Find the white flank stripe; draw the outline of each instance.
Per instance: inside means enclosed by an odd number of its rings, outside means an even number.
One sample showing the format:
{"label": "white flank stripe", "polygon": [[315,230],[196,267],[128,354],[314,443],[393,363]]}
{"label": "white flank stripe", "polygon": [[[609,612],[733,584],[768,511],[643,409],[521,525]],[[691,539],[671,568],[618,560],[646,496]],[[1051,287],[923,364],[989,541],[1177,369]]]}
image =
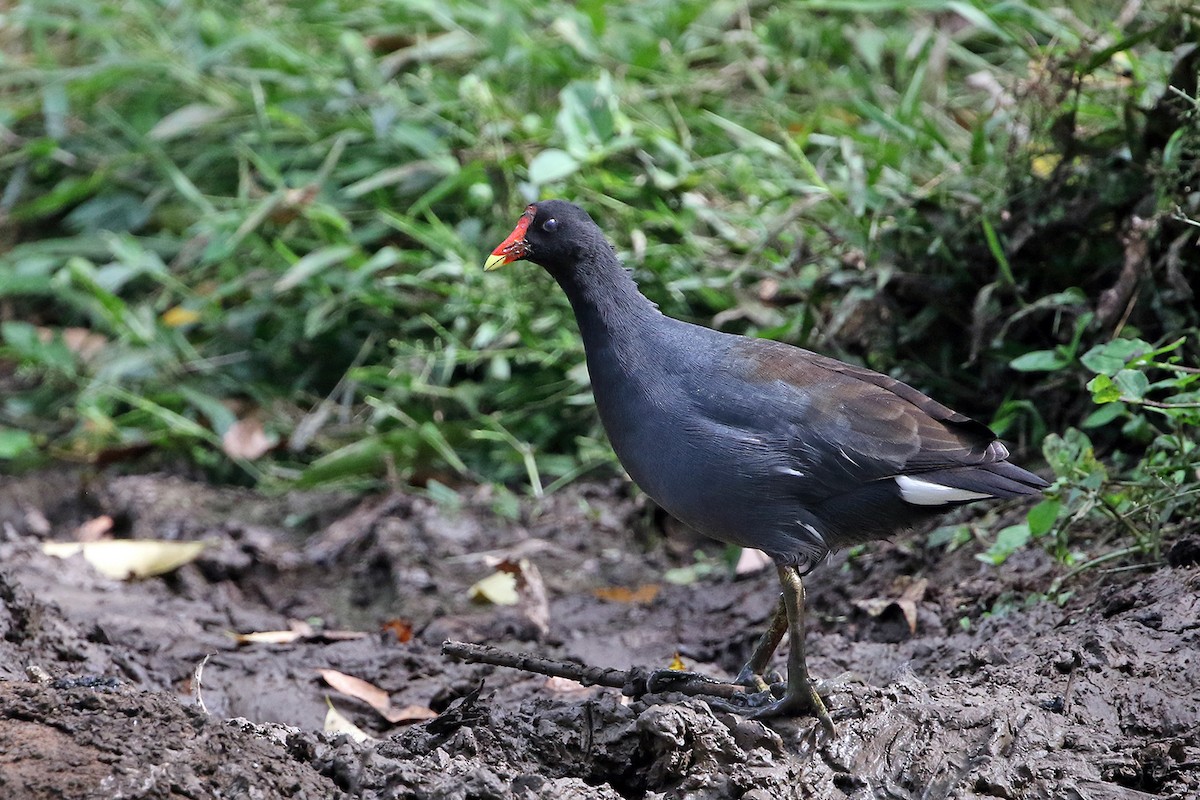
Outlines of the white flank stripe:
{"label": "white flank stripe", "polygon": [[903,475],[894,478],[903,500],[913,505],[928,506],[933,506],[965,501],[989,498],[994,495],[970,491],[921,480]]}

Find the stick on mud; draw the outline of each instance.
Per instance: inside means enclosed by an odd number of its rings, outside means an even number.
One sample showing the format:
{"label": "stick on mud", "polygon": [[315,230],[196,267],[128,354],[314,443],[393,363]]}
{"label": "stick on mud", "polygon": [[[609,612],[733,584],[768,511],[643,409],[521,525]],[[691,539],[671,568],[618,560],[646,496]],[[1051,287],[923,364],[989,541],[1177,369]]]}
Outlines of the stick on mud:
{"label": "stick on mud", "polygon": [[669,691],[691,696],[705,696],[731,699],[745,695],[746,689],[742,686],[718,681],[688,672],[665,670],[652,671],[638,666],[627,670],[591,666],[542,657],[532,654],[507,651],[491,646],[452,641],[445,641],[442,646],[442,655],[469,663],[481,663],[555,677],[567,678],[588,686],[594,685],[620,689],[624,695],[636,698],[649,694]]}

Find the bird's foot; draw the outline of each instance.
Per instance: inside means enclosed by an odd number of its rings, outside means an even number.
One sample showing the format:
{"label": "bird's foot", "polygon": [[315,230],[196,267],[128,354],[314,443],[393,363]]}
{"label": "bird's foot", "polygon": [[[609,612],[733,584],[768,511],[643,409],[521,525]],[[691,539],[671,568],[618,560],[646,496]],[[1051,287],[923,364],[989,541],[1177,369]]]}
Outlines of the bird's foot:
{"label": "bird's foot", "polygon": [[792,717],[810,714],[816,717],[826,735],[831,739],[836,737],[832,719],[821,696],[834,690],[827,682],[805,681],[805,685],[797,687],[776,684],[763,690],[744,693],[728,700],[717,698],[705,698],[708,705],[715,710],[742,715],[748,718],[760,720],[783,717]]}
{"label": "bird's foot", "polygon": [[743,667],[734,680],[735,684],[743,686],[756,693],[770,692],[772,684],[782,681],[782,677],[775,671],[761,675],[754,671],[752,665],[748,664]]}
{"label": "bird's foot", "polygon": [[806,680],[799,686],[789,685],[783,696],[751,711],[747,717],[760,720],[781,717],[798,716],[809,712],[816,717],[829,739],[837,738],[832,719],[814,682]]}

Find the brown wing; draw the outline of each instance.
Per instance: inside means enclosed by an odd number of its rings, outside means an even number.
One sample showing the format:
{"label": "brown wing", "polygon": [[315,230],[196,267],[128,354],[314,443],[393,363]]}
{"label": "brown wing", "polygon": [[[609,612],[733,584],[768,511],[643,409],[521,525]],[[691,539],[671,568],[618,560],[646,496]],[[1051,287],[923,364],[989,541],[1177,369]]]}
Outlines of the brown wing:
{"label": "brown wing", "polygon": [[822,462],[841,459],[851,463],[846,467],[859,482],[897,474],[997,462],[1007,457],[1007,451],[988,427],[951,409],[892,377],[779,343],[759,340],[736,346],[732,355],[741,361],[744,377],[762,387],[774,386],[772,395],[794,426],[800,447],[818,453]]}

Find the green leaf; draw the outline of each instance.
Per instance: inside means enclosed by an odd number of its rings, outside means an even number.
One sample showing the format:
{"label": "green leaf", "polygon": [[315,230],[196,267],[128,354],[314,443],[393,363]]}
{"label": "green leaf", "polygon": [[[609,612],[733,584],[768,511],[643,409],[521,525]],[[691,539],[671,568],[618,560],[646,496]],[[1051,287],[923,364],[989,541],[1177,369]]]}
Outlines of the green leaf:
{"label": "green leaf", "polygon": [[1053,498],[1047,498],[1035,505],[1027,514],[1027,523],[1031,534],[1035,537],[1043,536],[1051,530],[1057,520],[1061,505],[1060,500]]}
{"label": "green leaf", "polygon": [[1060,353],[1056,350],[1041,350],[1029,352],[1012,360],[1009,365],[1015,370],[1023,372],[1056,371],[1068,365],[1069,361]]}
{"label": "green leaf", "polygon": [[1087,429],[1101,427],[1118,418],[1127,411],[1127,407],[1124,403],[1116,402],[1110,402],[1097,409],[1087,416],[1081,423],[1081,427]]}
{"label": "green leaf", "polygon": [[0,459],[14,459],[34,449],[34,440],[28,432],[9,428],[0,428]]}
{"label": "green leaf", "polygon": [[1127,363],[1138,356],[1148,352],[1152,349],[1147,343],[1139,339],[1117,339],[1092,348],[1080,359],[1084,366],[1097,373],[1112,376],[1125,367]]}
{"label": "green leaf", "polygon": [[274,289],[278,294],[293,288],[325,269],[346,260],[356,252],[356,248],[350,245],[333,245],[309,253],[294,263],[282,277],[274,284]]}
{"label": "green leaf", "polygon": [[558,149],[547,149],[539,153],[530,163],[528,170],[529,181],[537,186],[561,180],[576,172],[580,166],[580,162],[568,153]]}
{"label": "green leaf", "polygon": [[1121,400],[1121,390],[1116,386],[1111,378],[1104,374],[1100,374],[1087,383],[1087,387],[1092,393],[1093,401],[1098,404],[1113,403]]}
{"label": "green leaf", "polygon": [[298,485],[305,487],[376,473],[381,469],[389,449],[381,436],[374,435],[357,441],[331,452],[312,463],[299,478]]}
{"label": "green leaf", "polygon": [[1143,398],[1149,388],[1149,380],[1145,373],[1139,370],[1123,369],[1117,373],[1113,380],[1120,392],[1122,398],[1129,400],[1139,400]]}
{"label": "green leaf", "polygon": [[1022,548],[1031,540],[1031,527],[1026,523],[1021,523],[1004,528],[998,533],[995,541],[987,551],[976,556],[977,559],[996,566],[1003,564],[1013,553]]}

